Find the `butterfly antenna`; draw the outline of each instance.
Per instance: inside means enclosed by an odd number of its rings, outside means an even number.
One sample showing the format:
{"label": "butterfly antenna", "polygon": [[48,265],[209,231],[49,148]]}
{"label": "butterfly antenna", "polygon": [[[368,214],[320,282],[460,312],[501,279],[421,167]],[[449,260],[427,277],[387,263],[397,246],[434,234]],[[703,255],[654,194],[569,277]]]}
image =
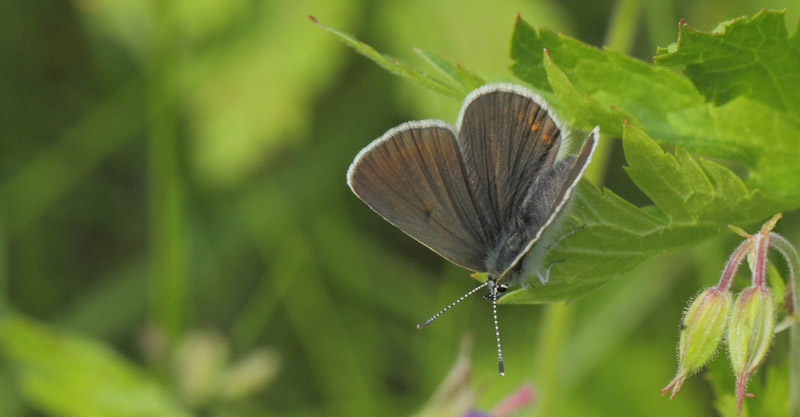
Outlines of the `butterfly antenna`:
{"label": "butterfly antenna", "polygon": [[504,376],[504,368],[502,352],[501,348],[499,328],[498,324],[496,303],[497,297],[497,291],[493,291],[492,296],[492,301],[493,317],[496,336],[497,343],[498,361],[499,372],[501,376]]}
{"label": "butterfly antenna", "polygon": [[421,323],[417,325],[417,328],[420,329],[428,325],[448,310],[460,302],[487,285],[488,281],[473,289],[459,298],[428,319]]}

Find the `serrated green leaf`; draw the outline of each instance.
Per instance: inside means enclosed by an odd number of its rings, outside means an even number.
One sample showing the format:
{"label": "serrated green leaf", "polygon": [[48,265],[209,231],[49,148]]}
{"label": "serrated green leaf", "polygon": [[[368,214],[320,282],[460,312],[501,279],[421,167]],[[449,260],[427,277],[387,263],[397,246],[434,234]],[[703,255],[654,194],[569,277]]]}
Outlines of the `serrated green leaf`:
{"label": "serrated green leaf", "polygon": [[457,64],[452,64],[434,53],[415,47],[412,49],[432,66],[457,83],[459,87],[463,89],[464,95],[486,83],[479,75],[469,69]]}
{"label": "serrated green leaf", "polygon": [[542,55],[545,45],[540,39],[535,29],[518,15],[515,21],[511,42],[510,55],[513,62],[510,69],[517,77],[525,81],[538,90],[543,91],[552,91],[552,89],[547,81],[547,76],[544,68],[542,64]]}
{"label": "serrated green leaf", "polygon": [[785,23],[785,11],[762,10],[751,18],[744,17],[724,23],[710,33],[704,33],[682,22],[677,43],[665,48],[660,48],[655,59],[656,64],[668,66],[685,65],[685,73],[702,95],[713,104],[722,105],[739,96],[754,100],[800,117],[800,45],[800,33],[789,38]]}
{"label": "serrated green leaf", "polygon": [[[800,207],[800,188],[795,186],[800,180],[800,164],[796,163],[800,153],[800,123],[793,117],[761,102],[741,96],[720,107],[707,103],[688,79],[665,68],[654,66],[609,50],[600,50],[563,35],[559,35],[545,29],[535,30],[519,18],[512,39],[511,54],[514,62],[510,69],[521,79],[543,91],[552,91],[555,78],[546,69],[543,51],[545,47],[552,62],[566,77],[578,93],[587,95],[604,106],[612,106],[631,114],[649,134],[661,141],[679,146],[695,153],[737,161],[745,165],[749,171],[747,183],[750,189],[759,189],[765,196],[791,207]],[[564,116],[578,121],[587,114],[587,106],[598,108],[590,103],[576,106],[558,106]],[[793,77],[800,73],[800,67],[795,67]],[[792,49],[786,49],[783,53],[791,53]],[[614,129],[605,133],[616,133]]]}
{"label": "serrated green leaf", "polygon": [[487,82],[477,74],[468,68],[462,66],[456,63],[455,67],[455,71],[460,81],[467,87],[468,91],[474,90]]}
{"label": "serrated green leaf", "polygon": [[568,114],[573,118],[568,122],[572,125],[589,131],[595,126],[599,125],[603,134],[618,136],[622,134],[622,127],[625,121],[637,124],[639,123],[631,114],[612,106],[604,105],[588,95],[580,93],[572,84],[564,72],[560,70],[545,50],[544,57],[544,65],[548,81],[557,97],[559,110],[563,106],[569,109]]}
{"label": "serrated green leaf", "polygon": [[448,85],[442,81],[401,62],[395,58],[388,55],[382,54],[370,46],[351,35],[337,30],[322,24],[312,17],[311,20],[320,27],[329,32],[335,35],[346,44],[361,54],[369,58],[383,68],[394,74],[411,81],[416,84],[457,99],[463,99],[464,93]]}
{"label": "serrated green leaf", "polygon": [[33,321],[19,316],[4,316],[0,321],[0,352],[14,367],[22,391],[29,403],[48,414],[63,416],[86,417],[117,416],[169,416],[182,417],[189,416],[163,388],[150,379],[140,370],[104,344],[62,332],[55,331]]}
{"label": "serrated green leaf", "polygon": [[657,205],[648,209],[637,208],[608,190],[602,192],[587,182],[581,180],[570,208],[570,214],[560,233],[584,227],[578,233],[568,236],[546,256],[545,265],[557,260],[566,260],[553,266],[550,281],[545,285],[537,285],[536,278],[527,280],[533,287],[512,291],[500,299],[501,303],[540,303],[575,298],[587,293],[651,257],[688,247],[725,230],[728,223],[747,224],[762,220],[780,210],[780,205],[765,198],[758,192],[749,193],[741,180],[724,167],[710,161],[698,160],[679,148],[674,155],[666,153],[641,129],[628,124],[623,130],[623,145],[628,165],[626,170],[636,184]]}
{"label": "serrated green leaf", "polygon": [[433,53],[417,47],[412,47],[412,50],[426,61],[430,65],[439,71],[439,72],[458,84],[459,87],[465,88],[464,92],[465,96],[468,91],[461,81],[456,71],[456,66],[452,64],[448,61]]}

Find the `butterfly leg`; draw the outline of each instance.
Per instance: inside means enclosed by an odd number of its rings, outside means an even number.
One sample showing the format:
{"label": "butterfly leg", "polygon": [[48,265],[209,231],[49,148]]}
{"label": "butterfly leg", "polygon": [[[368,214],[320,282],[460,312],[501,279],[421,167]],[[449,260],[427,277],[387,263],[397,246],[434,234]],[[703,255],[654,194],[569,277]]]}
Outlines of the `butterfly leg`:
{"label": "butterfly leg", "polygon": [[559,237],[556,241],[551,244],[546,248],[548,251],[559,244],[563,239],[584,229],[584,228],[588,225],[584,224],[566,233]]}
{"label": "butterfly leg", "polygon": [[549,276],[550,270],[553,266],[554,265],[559,263],[566,262],[563,260],[556,260],[552,262],[551,262],[549,266],[547,268],[543,277],[541,272],[537,272],[537,275],[539,279],[542,284],[546,284],[549,280]]}

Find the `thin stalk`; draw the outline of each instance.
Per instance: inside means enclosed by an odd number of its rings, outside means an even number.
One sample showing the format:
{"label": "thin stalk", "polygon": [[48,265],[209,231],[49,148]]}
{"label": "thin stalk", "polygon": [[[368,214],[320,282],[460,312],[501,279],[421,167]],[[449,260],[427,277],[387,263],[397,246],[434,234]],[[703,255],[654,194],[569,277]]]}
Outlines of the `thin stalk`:
{"label": "thin stalk", "polygon": [[[630,53],[635,40],[641,13],[640,0],[619,0],[613,11],[604,41],[604,45],[613,50],[624,53]],[[595,184],[602,184],[606,169],[614,144],[609,137],[602,136],[593,155],[592,162],[587,168],[584,177],[589,179]]]}
{"label": "thin stalk", "polygon": [[536,363],[536,387],[538,394],[536,415],[547,416],[558,415],[558,398],[560,398],[560,370],[559,365],[562,361],[562,355],[571,324],[574,308],[565,302],[561,302],[548,305],[544,315],[544,320],[541,327],[541,334],[538,340],[535,359]]}
{"label": "thin stalk", "polygon": [[649,37],[650,51],[655,51],[658,46],[665,46],[675,41],[676,35],[676,29],[678,21],[674,13],[675,8],[673,0],[645,1],[643,5],[644,17],[644,29]]}
{"label": "thin stalk", "polygon": [[8,265],[7,248],[6,241],[7,237],[2,227],[0,227],[0,316],[2,316],[10,310],[10,306],[8,294]]}
{"label": "thin stalk", "polygon": [[169,7],[171,3],[155,0],[154,5],[154,32],[149,60],[148,111],[149,238],[150,250],[150,319],[172,342],[180,334],[184,321],[187,295],[184,237],[184,208],[183,181],[179,167],[179,148],[176,124],[176,95],[174,91],[175,55],[175,32]]}
{"label": "thin stalk", "polygon": [[614,50],[625,53],[630,52],[636,38],[636,33],[641,17],[641,8],[639,0],[619,0],[616,4],[610,19],[609,29],[604,40],[604,45]]}
{"label": "thin stalk", "polygon": [[789,415],[795,417],[800,417],[800,324],[797,319],[800,309],[800,286],[797,281],[795,275],[797,271],[800,271],[800,257],[792,244],[785,237],[773,232],[769,234],[772,247],[782,254],[788,264],[789,270],[789,283],[792,292],[793,320],[790,330],[789,367],[790,388],[789,401]]}

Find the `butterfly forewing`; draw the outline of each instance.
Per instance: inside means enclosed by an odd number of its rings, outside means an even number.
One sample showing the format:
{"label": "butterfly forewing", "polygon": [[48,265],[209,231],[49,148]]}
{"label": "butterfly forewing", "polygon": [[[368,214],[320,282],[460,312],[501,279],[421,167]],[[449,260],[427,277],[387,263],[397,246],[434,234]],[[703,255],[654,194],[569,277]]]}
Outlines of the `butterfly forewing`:
{"label": "butterfly forewing", "polygon": [[410,122],[391,130],[368,146],[356,157],[348,173],[348,183],[354,193],[385,219],[398,228],[455,264],[476,271],[484,271],[484,258],[489,239],[477,210],[472,192],[454,133],[443,121]]}
{"label": "butterfly forewing", "polygon": [[458,139],[468,171],[469,180],[472,185],[485,222],[491,225],[491,232],[495,237],[516,216],[526,194],[537,174],[552,165],[558,154],[562,134],[560,126],[549,113],[543,101],[525,89],[501,85],[476,90],[468,98],[459,118],[459,134]]}

